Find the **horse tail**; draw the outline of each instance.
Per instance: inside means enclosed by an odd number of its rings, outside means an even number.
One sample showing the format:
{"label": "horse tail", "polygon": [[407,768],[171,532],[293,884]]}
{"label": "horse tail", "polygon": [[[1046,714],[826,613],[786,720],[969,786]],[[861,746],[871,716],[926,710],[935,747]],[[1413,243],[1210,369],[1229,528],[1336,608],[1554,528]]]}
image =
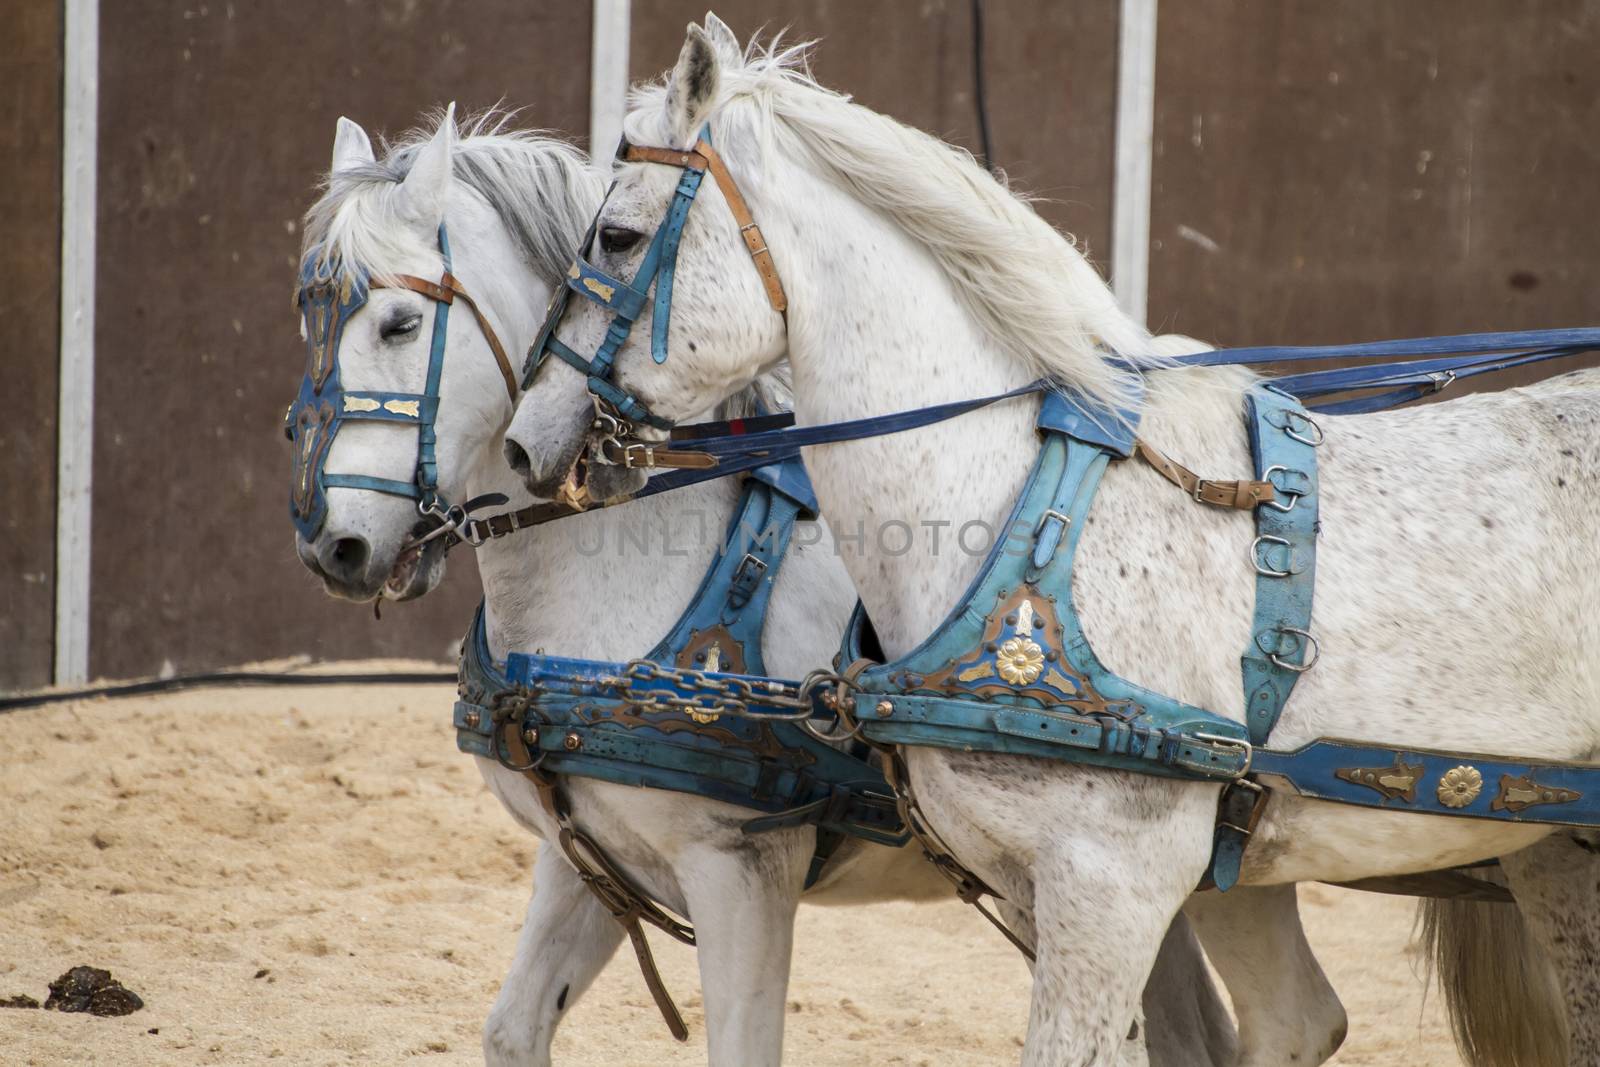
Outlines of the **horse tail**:
{"label": "horse tail", "polygon": [[[1428,961],[1429,979],[1438,981],[1458,1050],[1469,1067],[1553,1067],[1569,1063],[1569,1035],[1560,981],[1517,905],[1457,899],[1425,899],[1419,903],[1420,949]],[[1475,875],[1504,886],[1505,879],[1498,869],[1488,869]]]}

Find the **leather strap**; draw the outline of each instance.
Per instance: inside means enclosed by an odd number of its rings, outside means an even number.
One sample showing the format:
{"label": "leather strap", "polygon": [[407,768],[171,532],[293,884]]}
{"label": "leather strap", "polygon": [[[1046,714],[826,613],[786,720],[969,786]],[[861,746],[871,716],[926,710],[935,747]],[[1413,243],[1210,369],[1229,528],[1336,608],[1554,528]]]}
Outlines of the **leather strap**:
{"label": "leather strap", "polygon": [[726,200],[748,250],[765,287],[770,302],[775,311],[786,316],[787,300],[782,284],[763,235],[720,154],[706,141],[701,139],[695,148],[709,163],[711,172]]}
{"label": "leather strap", "polygon": [[511,400],[514,404],[518,396],[517,378],[505,349],[484,313],[455,277],[446,270],[439,283],[409,275],[392,275],[395,285],[387,286],[377,281],[370,282],[370,288],[396,287],[411,290],[437,302],[453,305],[455,296],[460,296],[473,313],[495,357]]}
{"label": "leather strap", "polygon": [[723,194],[766,291],[771,306],[779,313],[786,316],[788,300],[765,239],[735,181],[722,158],[708,142],[702,138],[692,150],[679,150],[629,144],[623,158],[630,162],[647,162],[700,170],[709,170]]}
{"label": "leather strap", "polygon": [[1135,442],[1135,453],[1165,478],[1181,488],[1187,495],[1198,502],[1213,506],[1248,511],[1276,499],[1277,489],[1270,481],[1244,480],[1220,480],[1203,479],[1165,455],[1142,439]]}
{"label": "leather strap", "polygon": [[688,1029],[660,975],[640,920],[648,921],[681,942],[695,945],[694,929],[675,920],[636,889],[587,836],[573,826],[558,791],[555,778],[537,768],[515,722],[510,722],[502,732],[503,742],[527,778],[535,785],[540,802],[559,829],[558,843],[583,882],[625,930],[634,949],[643,979],[675,1040],[687,1041]]}

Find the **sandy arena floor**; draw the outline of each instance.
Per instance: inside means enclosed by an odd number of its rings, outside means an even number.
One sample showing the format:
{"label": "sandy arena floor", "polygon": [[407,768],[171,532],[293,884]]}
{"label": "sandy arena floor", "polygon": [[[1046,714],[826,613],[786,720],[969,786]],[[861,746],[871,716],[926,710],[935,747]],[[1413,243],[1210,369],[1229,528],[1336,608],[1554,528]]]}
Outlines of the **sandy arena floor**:
{"label": "sandy arena floor", "polygon": [[[480,1063],[479,1029],[508,962],[526,901],[535,840],[516,827],[487,793],[448,729],[449,688],[408,689],[220,690],[49,707],[0,715],[0,999],[22,992],[43,1000],[48,982],[77,963],[104,967],[144,998],[147,1008],[123,1019],[0,1009],[0,1064],[391,1064],[414,1059],[440,1065]],[[789,1062],[811,1065],[905,1064],[968,1065],[1014,1063],[1026,1017],[1027,973],[1013,951],[962,904],[801,910],[786,1038]],[[1434,1066],[1458,1065],[1436,998],[1427,998],[1408,950],[1410,902],[1313,886],[1301,890],[1309,933],[1351,1014],[1351,1035],[1335,1063]],[[687,1046],[667,1037],[626,951],[618,955],[558,1034],[558,1063],[608,1066],[704,1063],[700,1004],[690,950],[655,938],[663,970],[694,1032]]]}

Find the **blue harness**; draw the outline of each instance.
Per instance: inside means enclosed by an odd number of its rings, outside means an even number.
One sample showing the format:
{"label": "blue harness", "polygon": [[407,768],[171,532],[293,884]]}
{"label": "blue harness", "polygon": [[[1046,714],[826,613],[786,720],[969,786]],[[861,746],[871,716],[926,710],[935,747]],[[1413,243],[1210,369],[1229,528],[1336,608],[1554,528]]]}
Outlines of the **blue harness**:
{"label": "blue harness", "polygon": [[[1287,752],[1264,747],[1299,675],[1315,665],[1318,648],[1310,630],[1318,506],[1316,451],[1322,432],[1298,402],[1273,387],[1258,387],[1249,394],[1247,420],[1257,480],[1273,485],[1275,495],[1255,508],[1257,536],[1250,549],[1257,582],[1252,640],[1241,656],[1246,725],[1140,687],[1106,670],[1085,637],[1071,595],[1072,563],[1085,520],[1105,467],[1134,453],[1133,415],[1117,421],[1079,399],[1052,393],[1042,403],[1038,424],[1045,440],[1005,529],[1014,539],[1001,538],[955,609],[926,642],[889,664],[862,660],[864,617],[856,613],[840,657],[854,690],[852,715],[866,739],[882,745],[921,745],[1052,758],[1173,778],[1224,782],[1208,882],[1224,890],[1236,883],[1242,855],[1271,783],[1314,798],[1347,804],[1514,822],[1600,827],[1600,767],[1557,761],[1513,760],[1324,738]],[[910,800],[902,812],[935,859],[969,898],[989,889],[954,863]],[[908,798],[902,764],[890,765],[890,782]],[[1015,537],[1026,542],[1026,552],[1014,551]]]}
{"label": "blue harness", "polygon": [[569,775],[704,796],[766,813],[745,824],[751,832],[812,823],[819,828],[818,846],[806,884],[813,884],[844,833],[891,846],[907,840],[883,774],[870,764],[864,744],[842,752],[804,725],[814,714],[799,685],[765,678],[761,645],[770,593],[800,512],[815,509],[797,465],[786,465],[748,478],[724,545],[674,628],[643,658],[629,664],[513,653],[503,669],[492,661],[481,607],[463,648],[460,670],[461,697],[454,712],[458,749],[551,777]]}
{"label": "blue harness", "polygon": [[[290,515],[302,539],[314,541],[327,517],[326,489],[340,487],[368,490],[415,499],[420,514],[434,525],[436,531],[456,530],[474,507],[506,500],[498,493],[452,507],[439,493],[436,422],[450,307],[458,296],[471,308],[497,359],[513,404],[518,397],[516,380],[502,346],[487,319],[452,274],[447,232],[441,223],[438,238],[445,269],[438,283],[407,275],[396,275],[392,285],[414,291],[436,302],[424,393],[359,392],[343,389],[337,356],[346,324],[367,301],[370,289],[384,287],[361,268],[323,276],[311,257],[302,264],[297,302],[303,316],[309,356],[298,396],[285,415],[285,433],[294,446]],[[406,482],[366,475],[328,473],[324,465],[341,424],[350,420],[386,422],[418,428],[417,456],[413,481]]]}

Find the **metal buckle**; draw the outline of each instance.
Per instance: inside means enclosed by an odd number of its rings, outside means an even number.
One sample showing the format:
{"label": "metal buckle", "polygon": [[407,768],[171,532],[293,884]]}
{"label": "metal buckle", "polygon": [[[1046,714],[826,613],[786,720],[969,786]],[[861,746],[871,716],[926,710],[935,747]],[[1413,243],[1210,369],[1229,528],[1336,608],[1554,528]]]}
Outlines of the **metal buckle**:
{"label": "metal buckle", "polygon": [[[1224,791],[1225,796],[1227,789],[1240,788],[1255,795],[1251,803],[1251,822],[1259,821],[1255,817],[1267,791],[1266,787],[1251,779],[1242,777],[1230,780],[1229,784]],[[1231,829],[1247,838],[1253,835],[1253,829],[1248,826],[1242,826],[1221,817],[1219,808],[1219,817],[1215,825]],[[1253,761],[1253,750],[1250,757]]]}
{"label": "metal buckle", "polygon": [[1271,479],[1272,473],[1281,471],[1289,474],[1290,469],[1281,464],[1275,464],[1266,468],[1261,474],[1260,479],[1271,484],[1276,492],[1281,493],[1289,498],[1289,504],[1280,504],[1275,500],[1262,502],[1265,506],[1281,512],[1291,512],[1300,498],[1305,494],[1278,487]]}
{"label": "metal buckle", "polygon": [[1304,673],[1314,667],[1320,658],[1320,645],[1317,640],[1309,631],[1294,627],[1280,626],[1275,628],[1275,632],[1294,634],[1303,639],[1303,645],[1310,657],[1302,664],[1295,664],[1283,661],[1277,652],[1268,653],[1268,658],[1276,667],[1296,673]]}
{"label": "metal buckle", "polygon": [[1207,486],[1213,484],[1213,480],[1203,479],[1197,479],[1192,496],[1193,500],[1197,503],[1206,503],[1202,498],[1202,493]]}
{"label": "metal buckle", "polygon": [[621,465],[626,469],[652,469],[656,466],[654,457],[655,445],[634,442],[621,446]]}
{"label": "metal buckle", "polygon": [[[1274,535],[1263,534],[1256,537],[1251,544],[1249,554],[1252,565],[1258,575],[1267,577],[1280,578],[1290,577],[1295,573],[1292,543],[1285,538]],[[1264,563],[1259,549],[1263,543],[1283,546],[1289,550],[1288,569],[1282,570],[1272,568]]]}
{"label": "metal buckle", "polygon": [[1455,371],[1449,370],[1442,372],[1431,372],[1426,376],[1432,381],[1432,392],[1438,393],[1455,382],[1457,376]]}
{"label": "metal buckle", "polygon": [[1037,539],[1044,526],[1045,520],[1051,517],[1056,518],[1062,525],[1065,531],[1071,528],[1071,518],[1058,510],[1046,508],[1041,514],[1040,519],[1034,531],[1034,538]]}
{"label": "metal buckle", "polygon": [[1220,735],[1198,732],[1191,735],[1193,739],[1243,751],[1245,756],[1243,767],[1237,772],[1228,777],[1233,781],[1241,781],[1250,771],[1253,764],[1254,747],[1248,740]]}

